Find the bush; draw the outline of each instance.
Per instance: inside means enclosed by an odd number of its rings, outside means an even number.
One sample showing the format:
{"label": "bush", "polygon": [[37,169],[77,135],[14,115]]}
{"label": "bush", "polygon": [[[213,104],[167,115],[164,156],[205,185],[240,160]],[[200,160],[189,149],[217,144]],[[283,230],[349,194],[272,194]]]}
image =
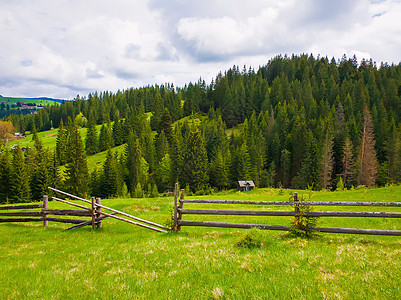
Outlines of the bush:
{"label": "bush", "polygon": [[289,229],[290,234],[298,237],[305,238],[309,238],[314,237],[319,235],[317,230],[310,228],[316,226],[318,221],[318,217],[314,217],[308,216],[308,213],[312,211],[311,205],[306,205],[304,199],[301,197],[299,203],[293,205],[294,208],[298,207],[299,213],[294,216],[294,219]]}
{"label": "bush", "polygon": [[239,238],[236,242],[235,245],[239,247],[248,248],[260,248],[262,245],[262,237],[259,229],[255,228],[252,228],[242,235]]}

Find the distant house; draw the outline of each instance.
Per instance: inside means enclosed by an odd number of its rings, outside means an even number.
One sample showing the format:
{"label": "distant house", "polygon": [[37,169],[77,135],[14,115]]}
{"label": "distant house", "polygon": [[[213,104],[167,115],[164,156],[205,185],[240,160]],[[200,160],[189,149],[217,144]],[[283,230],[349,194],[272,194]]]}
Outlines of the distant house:
{"label": "distant house", "polygon": [[255,185],[253,181],[238,181],[238,189],[241,191],[249,191],[254,189],[255,187]]}

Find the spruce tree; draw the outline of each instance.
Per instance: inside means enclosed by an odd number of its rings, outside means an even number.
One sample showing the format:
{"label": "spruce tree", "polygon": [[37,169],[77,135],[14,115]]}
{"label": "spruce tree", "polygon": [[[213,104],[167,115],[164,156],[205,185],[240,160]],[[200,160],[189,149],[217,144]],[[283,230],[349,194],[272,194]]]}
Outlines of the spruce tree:
{"label": "spruce tree", "polygon": [[36,150],[34,154],[34,160],[30,184],[31,182],[31,196],[32,200],[37,201],[42,201],[43,195],[48,194],[48,187],[50,184],[50,177],[49,170],[50,162],[49,157],[50,159],[50,154],[48,150],[44,149],[40,146],[38,147],[36,143],[35,146]]}
{"label": "spruce tree", "polygon": [[376,158],[375,143],[372,118],[370,114],[369,110],[367,106],[365,106],[363,112],[363,126],[361,140],[359,148],[358,165],[358,177],[357,181],[358,185],[362,185],[371,186],[375,184],[376,177],[378,169],[378,164]]}
{"label": "spruce tree", "polygon": [[66,164],[67,160],[67,144],[68,134],[63,124],[63,120],[61,119],[59,128],[56,140],[56,154],[60,165],[62,165]]}
{"label": "spruce tree", "polygon": [[107,198],[115,196],[117,196],[119,180],[118,179],[117,161],[115,157],[111,151],[111,149],[110,148],[107,152],[106,159],[103,165],[102,188],[102,196],[103,198]]}
{"label": "spruce tree", "polygon": [[85,141],[85,149],[87,154],[90,155],[94,154],[98,152],[98,143],[99,141],[97,132],[96,125],[93,115],[93,113],[91,113],[89,117],[89,120],[87,126],[87,133]]}
{"label": "spruce tree", "polygon": [[10,151],[6,150],[1,153],[0,154],[0,204],[4,204],[9,202],[12,194],[12,188],[11,184],[12,180],[12,165],[10,155]]}
{"label": "spruce tree", "polygon": [[83,143],[80,134],[78,130],[78,126],[74,121],[71,131],[69,135],[68,146],[68,151],[69,155],[65,172],[65,180],[64,185],[66,190],[70,193],[79,196],[85,196],[88,191],[88,170],[85,152]]}
{"label": "spruce tree", "polygon": [[141,171],[141,164],[142,156],[140,147],[138,139],[137,140],[131,131],[128,138],[128,142],[125,148],[125,158],[127,173],[126,181],[129,189],[132,194],[134,194],[134,191],[137,185],[140,181]]}
{"label": "spruce tree", "polygon": [[329,186],[331,185],[331,180],[333,169],[334,160],[333,155],[333,138],[330,136],[328,131],[327,131],[323,147],[321,163],[321,184],[323,189],[325,189]]}
{"label": "spruce tree", "polygon": [[342,151],[342,179],[344,187],[348,187],[351,177],[354,173],[355,162],[354,159],[353,152],[352,147],[353,149],[352,143],[349,137],[346,137]]}
{"label": "spruce tree", "polygon": [[112,137],[112,133],[111,130],[108,125],[103,124],[100,131],[99,140],[99,150],[100,152],[105,151],[112,147],[113,147]]}
{"label": "spruce tree", "polygon": [[228,170],[223,158],[222,152],[223,151],[219,150],[215,158],[212,162],[210,166],[210,179],[211,185],[216,187],[220,190],[221,190],[225,189],[228,185],[229,184],[228,177]]}
{"label": "spruce tree", "polygon": [[29,178],[25,162],[24,155],[21,149],[18,146],[13,152],[12,166],[11,195],[10,203],[30,202],[30,195]]}
{"label": "spruce tree", "polygon": [[182,178],[181,179],[183,185],[189,184],[193,192],[199,191],[203,190],[206,186],[209,178],[208,173],[208,164],[207,153],[205,147],[204,140],[200,131],[194,126],[193,126],[188,134],[186,142],[184,146],[183,153]]}

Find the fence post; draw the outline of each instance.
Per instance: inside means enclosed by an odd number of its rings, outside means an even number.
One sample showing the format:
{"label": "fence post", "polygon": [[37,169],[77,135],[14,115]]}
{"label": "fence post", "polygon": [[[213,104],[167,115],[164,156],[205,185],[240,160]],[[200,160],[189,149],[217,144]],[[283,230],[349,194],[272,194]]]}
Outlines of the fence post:
{"label": "fence post", "polygon": [[93,197],[91,198],[92,202],[91,200],[92,209],[91,214],[92,212],[92,229],[95,229],[95,222],[96,216],[96,212],[95,197]]}
{"label": "fence post", "polygon": [[177,214],[178,210],[177,204],[178,200],[178,189],[179,191],[178,183],[175,183],[174,196],[174,222],[173,231],[176,232],[177,232],[178,220]]}
{"label": "fence post", "polygon": [[294,192],[294,202],[295,206],[294,204],[295,213],[298,214],[300,213],[299,205],[299,201],[298,194],[297,192]]}
{"label": "fence post", "polygon": [[[42,211],[47,210],[48,208],[48,197],[49,196],[45,195],[43,197],[43,206]],[[43,226],[48,226],[47,214],[45,213],[43,216]]]}
{"label": "fence post", "polygon": [[[179,202],[179,209],[182,209],[183,207],[183,202],[185,195],[185,190],[183,189],[181,189],[181,192]],[[178,221],[182,220],[182,215],[180,211],[178,211],[177,231],[179,232],[181,229],[181,225],[178,225]]]}
{"label": "fence post", "polygon": [[[99,218],[101,217],[101,207],[97,206],[96,207],[96,217]],[[102,224],[101,220],[99,220],[96,227],[98,228],[102,228]],[[96,204],[102,205],[101,204],[101,198],[96,198]]]}

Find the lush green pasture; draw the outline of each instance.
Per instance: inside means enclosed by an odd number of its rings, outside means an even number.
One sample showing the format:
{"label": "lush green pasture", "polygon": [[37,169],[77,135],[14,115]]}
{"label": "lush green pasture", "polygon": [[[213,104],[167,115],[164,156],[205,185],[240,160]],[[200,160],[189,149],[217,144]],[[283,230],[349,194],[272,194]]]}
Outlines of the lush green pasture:
{"label": "lush green pasture", "polygon": [[[112,219],[106,219],[101,230],[86,228],[73,231],[62,231],[69,225],[52,223],[46,229],[37,223],[17,224],[0,224],[0,285],[2,289],[0,298],[59,298],[74,299],[78,298],[169,299],[274,299],[390,299],[399,297],[401,280],[401,239],[397,237],[366,236],[327,234],[312,240],[306,240],[290,237],[284,232],[262,231],[263,247],[255,249],[246,249],[235,246],[236,241],[246,230],[183,227],[180,234],[164,234],[151,231]],[[172,197],[149,199],[117,199],[103,200],[104,204],[155,222],[163,223],[169,216],[173,201]],[[329,193],[317,192],[312,195],[312,201],[401,201],[401,186],[388,188]],[[232,192],[200,197],[211,199],[288,200],[293,191],[266,189],[260,189],[247,193]],[[388,229],[401,229],[401,221],[380,218],[376,220],[363,219],[337,220],[322,217],[320,225]],[[286,217],[234,217],[229,221],[280,224],[289,224],[291,219]],[[49,208],[65,208],[69,206],[51,201]],[[206,217],[211,220],[229,220],[225,217]],[[289,209],[284,207],[262,207],[258,209]],[[185,207],[214,207],[193,204]],[[249,205],[241,205],[238,209],[250,209]],[[193,215],[184,219],[195,219]],[[308,193],[299,191],[300,195]]]}
{"label": "lush green pasture", "polygon": [[0,102],[4,102],[3,101],[10,105],[18,102],[29,103],[34,103],[38,105],[40,104],[43,106],[50,105],[54,105],[56,102],[54,100],[36,99],[19,98],[7,97],[0,97]]}

